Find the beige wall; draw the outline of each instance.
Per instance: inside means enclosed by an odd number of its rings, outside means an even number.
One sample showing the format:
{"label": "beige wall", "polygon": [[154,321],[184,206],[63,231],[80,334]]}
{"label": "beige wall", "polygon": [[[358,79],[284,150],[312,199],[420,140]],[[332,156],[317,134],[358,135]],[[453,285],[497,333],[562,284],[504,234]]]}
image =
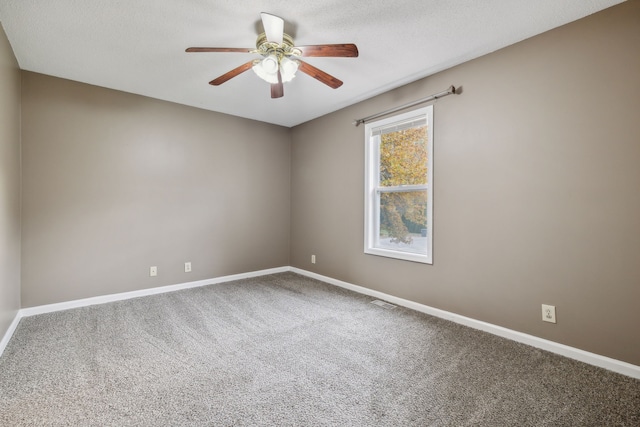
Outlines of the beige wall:
{"label": "beige wall", "polygon": [[13,320],[20,306],[20,73],[17,62],[1,25],[0,26],[0,340]]}
{"label": "beige wall", "polygon": [[[294,128],[292,151],[292,189],[291,262],[293,266],[624,361],[640,365],[640,165],[640,1],[631,1],[359,104]],[[443,90],[452,84],[463,86],[463,94],[440,99],[435,105],[435,163],[434,264],[430,266],[363,254],[363,173],[364,127],[354,127],[350,121]],[[557,325],[541,322],[541,303],[557,306]],[[310,264],[310,254],[317,254],[317,265]]]}
{"label": "beige wall", "polygon": [[[22,89],[23,199],[23,232],[22,307],[31,306],[191,281],[288,265],[290,210],[290,134],[289,129],[23,71]],[[184,261],[192,261],[193,272],[184,274]],[[158,277],[149,277],[149,266],[158,266]]]}

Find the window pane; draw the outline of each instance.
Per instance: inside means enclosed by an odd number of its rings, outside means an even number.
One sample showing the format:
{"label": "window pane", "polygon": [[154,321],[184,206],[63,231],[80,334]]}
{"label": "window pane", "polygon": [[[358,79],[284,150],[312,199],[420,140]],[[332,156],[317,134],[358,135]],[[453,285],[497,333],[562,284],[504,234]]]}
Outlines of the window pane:
{"label": "window pane", "polygon": [[406,252],[426,254],[427,250],[427,237],[429,232],[427,228],[427,191],[412,191],[410,192],[391,192],[379,194],[380,206],[379,229],[378,247]]}
{"label": "window pane", "polygon": [[380,186],[416,185],[427,184],[427,138],[426,125],[413,128],[387,133],[381,135],[380,149]]}

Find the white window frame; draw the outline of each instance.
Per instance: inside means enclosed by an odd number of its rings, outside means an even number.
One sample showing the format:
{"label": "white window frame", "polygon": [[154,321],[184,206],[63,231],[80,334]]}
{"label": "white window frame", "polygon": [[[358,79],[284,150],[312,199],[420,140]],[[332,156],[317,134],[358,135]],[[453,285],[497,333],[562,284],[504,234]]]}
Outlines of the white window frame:
{"label": "white window frame", "polygon": [[[365,230],[364,253],[369,254],[410,261],[429,264],[433,264],[433,194],[434,190],[433,179],[433,104],[426,107],[365,124]],[[373,136],[374,131],[417,120],[426,120],[427,128],[427,185],[409,185],[398,187],[387,187],[382,191],[404,191],[427,190],[427,247],[426,254],[413,253],[380,247],[378,240],[379,238],[380,216],[379,195],[380,191],[379,184],[379,154],[380,136]]]}

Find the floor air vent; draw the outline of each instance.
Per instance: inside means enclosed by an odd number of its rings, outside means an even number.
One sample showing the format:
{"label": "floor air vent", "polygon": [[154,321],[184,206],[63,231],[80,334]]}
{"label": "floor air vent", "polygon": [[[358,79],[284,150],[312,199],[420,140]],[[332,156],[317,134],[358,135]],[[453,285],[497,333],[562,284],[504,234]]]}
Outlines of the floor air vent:
{"label": "floor air vent", "polygon": [[396,305],[391,304],[387,302],[380,300],[373,300],[375,301],[371,301],[371,303],[377,305],[386,309],[391,309],[396,308]]}

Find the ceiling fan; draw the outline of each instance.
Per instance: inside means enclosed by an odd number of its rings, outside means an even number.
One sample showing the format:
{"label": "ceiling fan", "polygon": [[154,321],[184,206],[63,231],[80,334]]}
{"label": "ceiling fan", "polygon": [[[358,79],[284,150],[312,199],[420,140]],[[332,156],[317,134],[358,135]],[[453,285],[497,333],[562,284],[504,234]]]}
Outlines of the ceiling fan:
{"label": "ceiling fan", "polygon": [[251,68],[261,78],[271,84],[271,98],[279,98],[284,95],[283,84],[291,80],[298,70],[335,89],[341,86],[343,82],[327,73],[299,59],[301,57],[358,57],[358,50],[355,44],[334,44],[299,46],[295,46],[292,37],[284,32],[284,20],[277,16],[266,13],[260,13],[265,32],[258,36],[255,49],[249,48],[189,47],[185,52],[231,52],[260,54],[262,58],[249,61],[216,78],[209,83],[215,86],[220,85]]}

